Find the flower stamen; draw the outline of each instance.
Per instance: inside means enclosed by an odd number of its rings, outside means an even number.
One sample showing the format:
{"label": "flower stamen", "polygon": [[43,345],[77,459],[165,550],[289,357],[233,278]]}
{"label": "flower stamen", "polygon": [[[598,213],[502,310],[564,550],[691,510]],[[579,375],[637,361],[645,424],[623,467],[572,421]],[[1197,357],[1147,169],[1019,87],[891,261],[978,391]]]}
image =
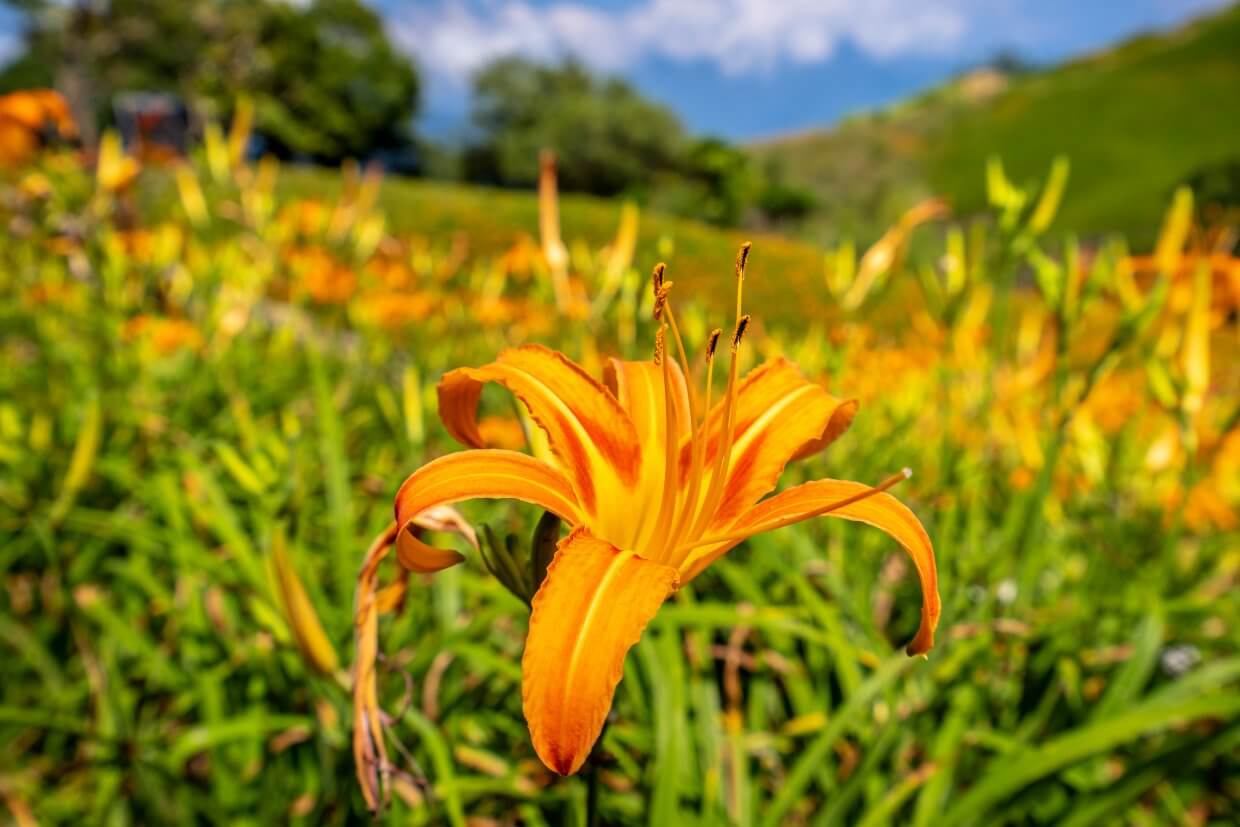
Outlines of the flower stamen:
{"label": "flower stamen", "polygon": [[659,357],[658,362],[662,369],[666,437],[665,441],[665,462],[663,486],[658,515],[650,542],[654,544],[659,543],[661,538],[667,538],[676,507],[676,468],[675,463],[677,442],[674,436],[676,432],[676,411],[673,403],[671,373],[668,359],[666,357],[665,325],[661,325],[656,334],[656,353]]}
{"label": "flower stamen", "polygon": [[750,245],[747,241],[741,247],[736,258],[735,269],[737,288],[736,311],[736,325],[733,338],[729,368],[728,383],[725,391],[722,427],[719,436],[718,451],[707,495],[696,511],[687,536],[693,537],[703,531],[723,492],[724,475],[727,469],[733,442],[733,425],[737,384],[739,346],[749,320],[743,313],[743,287]]}
{"label": "flower stamen", "polygon": [[[689,436],[691,457],[696,458],[699,452],[699,444],[705,437],[704,423],[701,429],[697,426],[699,421],[697,399],[686,352],[670,302],[665,301],[665,308],[668,324],[676,345],[682,371],[686,381],[689,409],[690,432]],[[690,516],[689,507],[696,497],[698,490],[691,477],[689,496],[685,501],[684,507],[675,508],[675,513],[670,527],[671,533],[666,539],[666,546],[669,550],[675,546]],[[673,431],[669,430],[668,435],[669,442],[674,441],[675,466],[670,477],[673,488],[665,490],[665,497],[678,504],[679,482],[680,441],[678,435],[673,438]]]}

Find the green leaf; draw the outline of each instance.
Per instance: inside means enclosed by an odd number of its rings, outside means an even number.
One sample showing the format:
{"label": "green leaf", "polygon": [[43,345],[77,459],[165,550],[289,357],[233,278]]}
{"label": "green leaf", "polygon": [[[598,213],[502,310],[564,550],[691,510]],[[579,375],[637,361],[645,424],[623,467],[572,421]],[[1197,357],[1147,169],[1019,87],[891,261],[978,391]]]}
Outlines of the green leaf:
{"label": "green leaf", "polygon": [[953,825],[983,824],[992,809],[1032,783],[1087,758],[1104,753],[1152,733],[1187,724],[1203,718],[1227,719],[1240,713],[1240,693],[1224,692],[1176,704],[1147,704],[1113,716],[1104,721],[1079,728],[1049,740],[1039,746],[1011,755],[980,778],[977,784],[948,810],[942,823]]}

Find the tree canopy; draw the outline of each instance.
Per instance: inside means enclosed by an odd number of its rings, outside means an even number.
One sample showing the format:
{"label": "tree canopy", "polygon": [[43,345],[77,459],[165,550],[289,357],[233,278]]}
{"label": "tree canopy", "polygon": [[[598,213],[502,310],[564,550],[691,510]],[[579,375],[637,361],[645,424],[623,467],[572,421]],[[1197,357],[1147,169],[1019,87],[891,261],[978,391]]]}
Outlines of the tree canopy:
{"label": "tree canopy", "polygon": [[539,151],[548,148],[557,154],[559,182],[563,188],[606,195],[650,187],[659,176],[679,169],[685,150],[685,131],[673,111],[643,97],[623,80],[596,77],[572,59],[559,65],[540,65],[521,58],[503,58],[491,64],[473,78],[472,121],[480,137],[467,158],[467,176],[507,185],[531,185],[537,179]]}
{"label": "tree canopy", "polygon": [[0,74],[0,89],[55,85],[65,89],[79,109],[77,116],[106,121],[110,104],[116,94],[128,91],[172,92],[181,96],[196,112],[213,117],[227,116],[239,95],[248,95],[255,102],[257,130],[275,153],[329,162],[408,148],[420,87],[414,65],[389,42],[380,17],[359,0],[316,0],[302,4],[265,0],[198,0],[191,4],[153,0],[111,0],[107,4],[22,1],[14,4],[28,14],[24,53]]}

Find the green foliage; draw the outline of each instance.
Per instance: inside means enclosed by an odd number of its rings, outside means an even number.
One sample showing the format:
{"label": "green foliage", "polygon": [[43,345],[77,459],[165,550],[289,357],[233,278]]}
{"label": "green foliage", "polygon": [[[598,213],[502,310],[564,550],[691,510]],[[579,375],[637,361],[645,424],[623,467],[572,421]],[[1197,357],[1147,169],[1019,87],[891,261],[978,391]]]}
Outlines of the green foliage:
{"label": "green foliage", "polygon": [[509,185],[530,186],[537,180],[539,151],[549,148],[557,154],[559,179],[562,189],[608,195],[650,187],[658,175],[675,170],[682,151],[683,129],[673,112],[644,98],[623,80],[597,78],[573,60],[558,66],[544,66],[519,58],[503,58],[483,69],[474,79],[472,119],[482,138],[467,158],[467,175],[473,180]]}
{"label": "green foliage", "polygon": [[[535,338],[575,357],[648,354],[652,323],[626,349],[607,320],[592,324],[547,314],[551,292],[538,271],[507,278],[500,254],[535,219],[528,195],[391,181],[379,196],[393,223],[360,207],[359,183],[304,171],[268,191],[254,168],[200,170],[206,213],[192,220],[174,199],[104,194],[65,158],[38,171],[49,190],[5,185],[0,285],[0,781],[3,806],[49,824],[358,823],[366,819],[350,756],[348,674],[308,648],[352,658],[354,579],[369,539],[390,523],[393,490],[422,461],[458,448],[434,416],[435,384],[446,369],[486,362],[502,347]],[[917,473],[897,490],[935,538],[944,611],[937,647],[924,662],[899,653],[919,618],[903,555],[880,533],[840,521],[815,521],[749,540],[673,597],[633,648],[599,752],[598,823],[663,825],[986,824],[1230,823],[1240,817],[1240,675],[1237,531],[1187,527],[1182,507],[1166,507],[1145,462],[1147,433],[1125,416],[1094,467],[1072,396],[1093,383],[1091,341],[1107,342],[1114,328],[1076,309],[1101,293],[1063,280],[1079,271],[1046,226],[1062,164],[1043,187],[1018,188],[995,163],[991,175],[1000,228],[949,230],[938,302],[887,291],[888,315],[829,315],[817,249],[757,237],[745,296],[760,318],[745,346],[790,355],[833,390],[864,397],[854,427],[826,453],[790,467],[784,485],[827,475],[876,480],[905,465]],[[463,826],[468,818],[585,825],[589,780],[555,778],[538,766],[521,715],[521,652],[529,611],[520,598],[539,577],[556,527],[522,505],[475,502],[462,510],[503,537],[535,538],[533,560],[495,547],[431,578],[412,577],[402,608],[381,622],[380,702],[390,715],[399,794],[387,822]],[[658,215],[644,218],[637,261],[668,258],[691,348],[730,302],[735,235]],[[412,290],[431,292],[434,312],[395,326],[376,325],[359,302],[308,299],[289,259],[308,248],[329,252],[361,281],[379,258]],[[1013,276],[1040,254],[1057,358],[1051,395],[1028,383],[997,399],[1010,374],[1027,374],[1022,334],[977,336],[978,329],[1009,331],[998,314],[1041,307]],[[1022,462],[994,432],[1030,398],[1033,417],[1014,428],[1044,445],[1065,435],[1058,471],[1023,489],[1012,481]],[[619,207],[584,196],[563,202],[566,240],[606,241]],[[1237,364],[1231,327],[1219,329],[1210,421],[1235,421]],[[486,322],[476,302],[492,292],[529,300],[513,318]],[[322,622],[308,638],[290,626],[310,611]],[[1139,369],[1154,344],[1125,338]],[[635,318],[643,300],[626,290],[616,304]],[[1122,404],[1141,387],[1122,382],[1113,399]],[[597,271],[579,268],[587,290],[598,286]],[[486,413],[510,412],[499,400],[485,398]]]}
{"label": "green foliage", "polygon": [[665,178],[661,187],[652,200],[655,204],[672,212],[720,225],[734,225],[739,224],[754,200],[754,191],[757,185],[751,163],[742,151],[719,139],[706,138],[691,142],[685,148],[679,176]]}
{"label": "green foliage", "polygon": [[1054,68],[986,78],[966,75],[897,107],[849,120],[832,130],[807,133],[754,146],[751,152],[761,161],[777,159],[798,173],[798,183],[817,193],[822,207],[804,229],[818,239],[832,239],[841,226],[845,235],[874,237],[895,218],[901,204],[930,195],[944,195],[959,214],[975,213],[985,209],[984,181],[978,174],[978,161],[1000,151],[1017,181],[1037,177],[1056,154],[1066,154],[1073,165],[1073,184],[1058,223],[1088,237],[1117,231],[1141,248],[1152,242],[1161,210],[1174,188],[1206,170],[1223,168],[1238,159],[1234,136],[1240,132],[1240,48],[1240,7],[1229,8],[1176,32],[1144,36],[1116,48]]}
{"label": "green foliage", "polygon": [[1214,223],[1229,213],[1233,214],[1240,209],[1240,157],[1215,164],[1207,165],[1190,173],[1183,183],[1192,190],[1202,207],[1202,218],[1205,222]]}
{"label": "green foliage", "polygon": [[[51,85],[54,78],[68,83],[71,100],[91,120],[108,121],[114,95],[128,91],[161,91],[179,94],[204,118],[221,118],[230,114],[239,96],[248,95],[256,106],[256,128],[274,153],[331,162],[383,153],[408,153],[420,86],[413,66],[388,40],[380,16],[358,0],[315,0],[306,5],[268,0],[209,0],[188,4],[148,0],[114,0],[106,4],[46,4],[32,12],[26,53],[0,77],[0,88]],[[40,67],[47,77],[37,77],[33,67]]]}
{"label": "green foliage", "polygon": [[540,152],[551,149],[556,155],[559,186],[565,191],[607,196],[622,194],[667,211],[723,226],[739,225],[756,214],[775,220],[801,216],[813,204],[807,193],[763,176],[744,151],[716,137],[690,138],[673,112],[643,97],[624,80],[597,77],[573,60],[553,67],[518,58],[502,58],[481,71],[474,79],[473,121],[482,138],[463,153],[461,174],[466,180],[509,187],[532,187],[538,177]]}
{"label": "green foliage", "polygon": [[418,81],[411,63],[389,43],[380,16],[357,0],[318,0],[302,10],[289,3],[276,4],[261,26],[255,78],[236,87],[255,96],[257,127],[281,154],[304,155],[326,161],[365,156],[383,150],[396,150],[406,146],[418,98]]}

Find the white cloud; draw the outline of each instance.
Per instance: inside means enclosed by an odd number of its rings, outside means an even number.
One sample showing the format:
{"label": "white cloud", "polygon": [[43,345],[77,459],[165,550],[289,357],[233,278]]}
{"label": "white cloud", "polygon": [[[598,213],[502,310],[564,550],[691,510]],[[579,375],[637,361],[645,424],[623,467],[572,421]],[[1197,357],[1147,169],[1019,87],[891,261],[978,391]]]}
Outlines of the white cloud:
{"label": "white cloud", "polygon": [[396,38],[434,74],[461,81],[489,60],[514,53],[546,60],[572,54],[598,68],[610,71],[621,70],[655,56],[678,61],[708,60],[730,75],[768,70],[782,63],[815,63],[829,59],[840,41],[847,39],[872,56],[884,58],[907,54],[942,54],[959,45],[966,34],[968,15],[965,5],[975,0],[953,0],[931,4],[915,0],[636,0],[625,8],[597,9],[577,0],[562,0],[539,6],[529,0],[438,0],[430,5],[390,11],[389,20]]}
{"label": "white cloud", "polygon": [[13,32],[0,31],[0,67],[5,66],[18,56],[21,50],[21,41],[17,34]]}

